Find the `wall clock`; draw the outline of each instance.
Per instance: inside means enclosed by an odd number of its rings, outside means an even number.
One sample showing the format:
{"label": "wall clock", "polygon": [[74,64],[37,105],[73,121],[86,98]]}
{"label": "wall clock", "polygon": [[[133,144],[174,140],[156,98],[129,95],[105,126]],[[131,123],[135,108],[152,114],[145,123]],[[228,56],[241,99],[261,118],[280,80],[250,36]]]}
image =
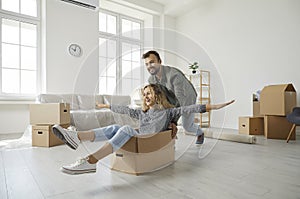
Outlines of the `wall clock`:
{"label": "wall clock", "polygon": [[82,53],[82,48],[77,44],[70,44],[68,50],[70,54],[71,55],[76,57],[80,57]]}

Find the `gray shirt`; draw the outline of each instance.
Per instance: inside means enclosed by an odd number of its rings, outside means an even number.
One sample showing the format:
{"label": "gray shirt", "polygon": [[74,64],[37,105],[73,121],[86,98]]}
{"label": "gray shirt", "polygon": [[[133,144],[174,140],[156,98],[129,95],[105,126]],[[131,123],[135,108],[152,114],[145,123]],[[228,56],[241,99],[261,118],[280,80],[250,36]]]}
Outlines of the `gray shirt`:
{"label": "gray shirt", "polygon": [[111,106],[111,110],[114,112],[122,114],[127,114],[131,117],[139,120],[139,132],[142,134],[146,134],[164,131],[165,130],[167,130],[170,123],[174,118],[178,117],[183,114],[198,113],[202,113],[206,112],[206,105],[202,105],[198,104],[198,105],[183,106],[181,107],[165,109],[158,109],[154,108],[150,109],[146,112],[144,112],[140,109],[133,109],[126,106],[112,105]]}
{"label": "gray shirt", "polygon": [[166,87],[174,93],[180,104],[180,106],[186,106],[191,105],[196,103],[197,94],[195,89],[193,85],[192,84],[181,71],[176,68],[168,66],[163,66],[162,64],[161,68],[162,72],[162,76],[161,80],[157,80],[159,79],[154,75],[151,75],[147,81],[151,84],[160,84]]}

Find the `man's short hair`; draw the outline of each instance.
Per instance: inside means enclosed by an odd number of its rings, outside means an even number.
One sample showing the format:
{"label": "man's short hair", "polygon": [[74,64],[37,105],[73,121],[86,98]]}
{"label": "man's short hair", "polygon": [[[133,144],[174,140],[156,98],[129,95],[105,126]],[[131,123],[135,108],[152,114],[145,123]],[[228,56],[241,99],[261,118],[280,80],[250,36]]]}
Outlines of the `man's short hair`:
{"label": "man's short hair", "polygon": [[149,51],[144,54],[143,54],[142,58],[144,59],[149,57],[151,53],[152,54],[155,55],[158,61],[161,62],[161,59],[159,53],[153,50],[151,50]]}

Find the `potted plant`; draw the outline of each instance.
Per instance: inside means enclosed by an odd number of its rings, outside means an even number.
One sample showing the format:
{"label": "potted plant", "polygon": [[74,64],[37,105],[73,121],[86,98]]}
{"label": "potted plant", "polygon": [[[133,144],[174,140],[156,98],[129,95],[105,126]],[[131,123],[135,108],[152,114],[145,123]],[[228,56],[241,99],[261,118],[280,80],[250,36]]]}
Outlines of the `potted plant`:
{"label": "potted plant", "polygon": [[196,72],[196,69],[200,68],[199,67],[197,62],[193,62],[195,63],[189,65],[189,69],[191,69],[193,74],[197,73]]}

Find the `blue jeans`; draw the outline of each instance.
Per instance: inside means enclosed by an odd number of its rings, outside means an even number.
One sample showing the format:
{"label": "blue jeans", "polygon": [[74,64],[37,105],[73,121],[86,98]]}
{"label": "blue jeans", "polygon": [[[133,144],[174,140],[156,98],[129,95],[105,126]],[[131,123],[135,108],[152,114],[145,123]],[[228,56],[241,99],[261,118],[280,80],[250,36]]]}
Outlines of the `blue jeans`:
{"label": "blue jeans", "polygon": [[122,146],[128,142],[130,138],[136,135],[138,135],[138,131],[127,125],[123,126],[117,125],[111,125],[109,126],[95,129],[91,130],[95,133],[95,140],[93,141],[103,141],[108,140],[108,141],[112,146],[114,152],[121,148]]}
{"label": "blue jeans", "polygon": [[191,114],[182,114],[182,124],[184,129],[189,132],[194,132],[196,136],[202,135],[203,133],[203,132],[199,125],[195,124],[194,121],[194,116],[195,114],[193,113]]}

